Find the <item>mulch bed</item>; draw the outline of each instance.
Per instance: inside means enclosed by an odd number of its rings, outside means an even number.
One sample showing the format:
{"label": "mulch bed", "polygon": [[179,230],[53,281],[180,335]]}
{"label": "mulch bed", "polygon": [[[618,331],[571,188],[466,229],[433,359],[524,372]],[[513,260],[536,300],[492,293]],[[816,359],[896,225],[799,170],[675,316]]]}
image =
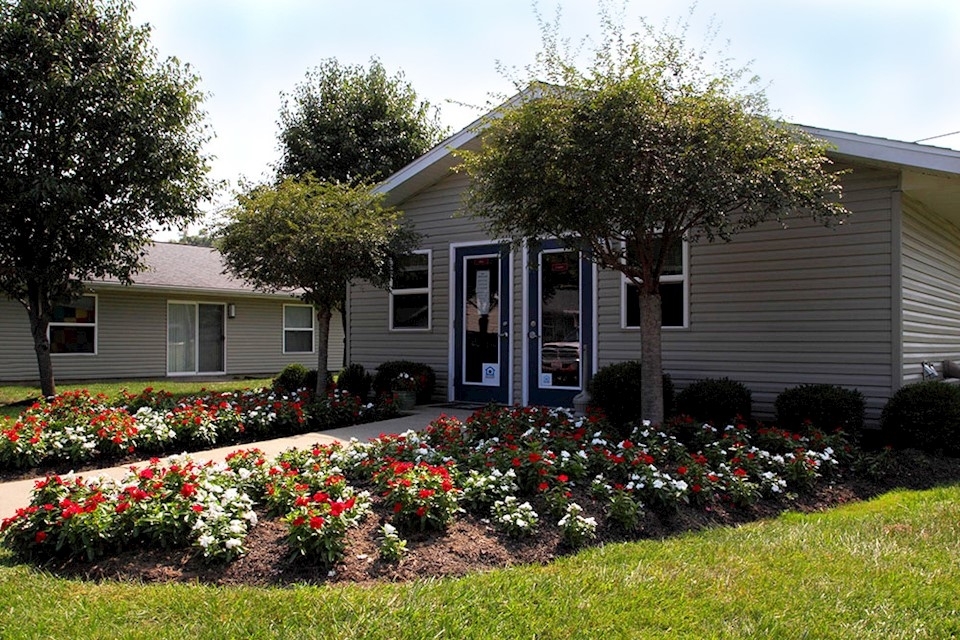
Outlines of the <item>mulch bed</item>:
{"label": "mulch bed", "polygon": [[[406,534],[408,553],[399,564],[379,560],[377,539],[382,521],[373,514],[351,536],[344,561],[329,569],[291,553],[285,542],[285,525],[260,513],[260,523],[251,530],[246,543],[249,550],[245,556],[229,564],[212,564],[197,558],[191,549],[130,551],[93,562],[73,560],[44,565],[44,570],[60,576],[90,580],[131,581],[148,583],[181,582],[227,585],[280,586],[305,583],[318,584],[398,582],[435,577],[449,577],[523,564],[543,564],[574,551],[566,547],[543,502],[531,501],[541,517],[541,526],[533,537],[516,540],[497,532],[490,523],[471,515],[460,515],[446,531]],[[636,539],[658,539],[708,527],[734,525],[775,516],[784,511],[814,512],[853,501],[864,500],[895,488],[924,489],[960,481],[960,460],[908,451],[892,453],[881,477],[870,478],[850,472],[820,483],[814,490],[793,500],[765,501],[746,509],[714,504],[704,508],[683,506],[675,512],[663,514],[647,511],[636,530],[628,533],[610,527],[600,517],[596,545]],[[573,498],[584,507],[588,515],[599,516],[599,507],[583,490]]]}

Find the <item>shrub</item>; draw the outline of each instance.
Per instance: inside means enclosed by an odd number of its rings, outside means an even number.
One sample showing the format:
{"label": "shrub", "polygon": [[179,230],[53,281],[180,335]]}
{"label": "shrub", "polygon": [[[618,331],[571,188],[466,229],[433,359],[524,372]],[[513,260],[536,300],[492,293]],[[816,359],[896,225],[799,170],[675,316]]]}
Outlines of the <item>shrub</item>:
{"label": "shrub", "polygon": [[942,450],[950,454],[960,454],[960,387],[939,381],[925,381],[902,387],[893,395],[884,408],[881,417],[881,428],[888,442],[898,448],[916,448],[926,451]]}
{"label": "shrub", "polygon": [[701,379],[689,385],[678,394],[676,400],[676,409],[679,414],[688,415],[701,422],[705,422],[717,427],[723,427],[733,423],[739,418],[745,421],[750,420],[752,413],[752,396],[748,388],[742,383],[725,378],[717,379]]}
{"label": "shrub", "polygon": [[279,374],[273,381],[273,385],[274,389],[281,393],[290,393],[307,387],[306,382],[308,371],[306,367],[299,363],[292,363],[285,366]]}
{"label": "shrub", "polygon": [[365,371],[363,365],[356,363],[351,363],[339,372],[337,379],[337,387],[347,391],[351,394],[358,397],[361,401],[365,401],[368,396],[373,383],[373,379],[371,375]]}
{"label": "shrub", "polygon": [[810,426],[821,431],[830,432],[840,429],[852,436],[858,436],[863,428],[865,409],[864,397],[859,391],[828,384],[808,384],[785,390],[776,398],[775,405],[776,423],[780,428],[805,434]]}
{"label": "shrub", "polygon": [[402,373],[406,373],[416,381],[416,401],[421,404],[428,403],[432,398],[436,383],[436,375],[433,369],[426,364],[409,361],[400,360],[385,362],[377,367],[373,384],[377,395],[390,394],[392,390],[391,385],[394,379]]}
{"label": "shrub", "polygon": [[[639,400],[641,393],[641,366],[639,361],[626,361],[601,367],[590,381],[588,388],[592,398],[592,405],[602,410],[612,425],[624,436],[629,434],[631,425],[645,418],[641,413]],[[674,388],[669,374],[663,374],[664,415],[671,415],[673,406]]]}

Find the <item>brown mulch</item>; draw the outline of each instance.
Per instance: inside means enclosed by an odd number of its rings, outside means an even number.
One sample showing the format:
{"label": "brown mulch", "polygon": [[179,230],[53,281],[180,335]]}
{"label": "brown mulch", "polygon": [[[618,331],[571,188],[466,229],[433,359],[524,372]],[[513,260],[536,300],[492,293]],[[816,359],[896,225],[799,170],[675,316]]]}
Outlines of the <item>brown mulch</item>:
{"label": "brown mulch", "polygon": [[[304,583],[318,584],[396,582],[433,577],[449,577],[523,564],[543,564],[574,551],[566,547],[543,502],[531,501],[541,517],[540,528],[533,537],[517,540],[497,532],[490,523],[473,515],[460,515],[445,532],[405,533],[409,551],[400,563],[385,562],[378,557],[378,535],[382,520],[375,515],[367,518],[360,528],[352,532],[344,560],[330,569],[293,554],[285,542],[285,525],[260,513],[261,519],[247,537],[248,554],[226,565],[205,562],[188,549],[131,551],[93,562],[74,560],[48,564],[42,568],[56,575],[83,579],[147,582],[184,582],[223,585],[279,586]],[[673,513],[646,512],[635,531],[625,532],[614,528],[599,518],[597,545],[628,540],[657,539],[707,527],[733,525],[774,516],[786,510],[810,512],[869,498],[894,488],[922,489],[960,482],[960,459],[934,456],[909,451],[891,454],[880,478],[848,473],[821,483],[815,490],[791,500],[765,501],[746,509],[715,503],[704,508],[683,506]],[[581,490],[574,498],[592,516],[600,516],[599,505]]]}

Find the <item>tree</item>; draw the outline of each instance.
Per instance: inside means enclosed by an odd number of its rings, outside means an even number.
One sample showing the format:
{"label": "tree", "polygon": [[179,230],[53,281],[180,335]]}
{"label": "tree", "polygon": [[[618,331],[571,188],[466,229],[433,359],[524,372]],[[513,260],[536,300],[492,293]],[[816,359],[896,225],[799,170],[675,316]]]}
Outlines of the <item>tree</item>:
{"label": "tree", "polygon": [[361,66],[343,66],[335,59],[329,59],[307,74],[305,82],[297,86],[291,95],[285,96],[280,115],[280,140],[282,157],[278,170],[279,177],[298,176],[311,172],[320,180],[350,183],[380,181],[421,155],[440,141],[444,132],[428,102],[419,100],[414,90],[401,73],[389,78],[381,63],[373,58],[367,71]]}
{"label": "tree", "polygon": [[732,69],[724,62],[711,71],[704,51],[688,49],[684,40],[685,26],[678,34],[644,25],[643,35],[625,39],[619,24],[603,14],[604,36],[589,67],[582,72],[558,43],[556,22],[544,28],[544,48],[533,68],[547,83],[529,82],[516,103],[485,123],[481,150],[463,153],[465,168],[472,180],[468,195],[468,210],[486,222],[492,236],[530,242],[552,236],[577,249],[601,267],[619,271],[639,289],[641,314],[642,415],[656,423],[663,420],[660,275],[672,250],[682,241],[729,240],[738,232],[767,220],[785,221],[806,214],[829,224],[844,217],[837,174],[829,171],[825,144],[769,115],[765,98],[752,79],[744,82],[746,69]]}
{"label": "tree", "polygon": [[139,268],[152,225],[182,225],[196,217],[198,202],[212,193],[201,148],[208,138],[195,76],[173,59],[158,65],[155,51],[149,47],[149,27],[134,27],[130,20],[131,4],[126,0],[21,0],[0,5],[0,195],[0,264],[0,291],[23,304],[29,317],[44,396],[56,393],[47,330],[55,303],[78,295],[86,278],[112,276],[127,284]]}
{"label": "tree", "polygon": [[[385,178],[415,159],[437,144],[446,134],[429,102],[420,100],[411,85],[405,81],[401,72],[391,78],[377,59],[372,59],[369,67],[342,65],[333,57],[307,73],[305,81],[296,87],[291,95],[285,96],[280,115],[280,141],[282,157],[278,170],[278,178],[312,173],[315,178],[334,183],[372,183]],[[340,301],[336,306],[345,314],[346,285],[344,281]]]}
{"label": "tree", "polygon": [[261,290],[298,290],[303,301],[314,306],[318,323],[318,393],[326,389],[329,327],[332,311],[340,308],[345,282],[363,279],[380,288],[389,288],[393,258],[411,251],[417,241],[417,235],[402,224],[402,212],[381,206],[381,198],[368,185],[355,186],[319,181],[308,174],[301,179],[286,178],[274,186],[258,185],[239,195],[237,206],[227,212],[226,220],[219,233],[220,245],[228,270]]}

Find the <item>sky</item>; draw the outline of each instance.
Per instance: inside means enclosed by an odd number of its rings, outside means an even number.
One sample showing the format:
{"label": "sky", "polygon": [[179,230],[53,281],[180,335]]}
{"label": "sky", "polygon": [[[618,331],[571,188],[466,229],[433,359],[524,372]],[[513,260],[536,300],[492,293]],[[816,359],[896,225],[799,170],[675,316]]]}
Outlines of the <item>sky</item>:
{"label": "sky", "polygon": [[[204,207],[208,212],[228,203],[241,178],[255,183],[269,179],[279,158],[277,122],[283,95],[291,93],[309,71],[330,57],[349,65],[368,65],[372,57],[380,60],[390,75],[401,72],[419,96],[438,109],[440,121],[455,134],[515,91],[505,69],[525,67],[541,48],[541,33],[533,2],[520,0],[137,0],[132,21],[151,25],[151,41],[160,59],[176,57],[200,77],[207,120],[215,136],[205,151],[212,156],[211,176],[226,184],[217,201]],[[960,1],[948,0],[698,0],[689,19],[688,43],[695,47],[723,48],[736,67],[748,65],[761,81],[773,113],[789,122],[911,142],[942,135],[925,143],[960,150]],[[600,35],[597,0],[539,0],[535,8],[551,21],[560,7],[560,34],[574,43]],[[631,0],[625,6],[624,23],[629,33],[637,30],[640,17],[657,26],[688,17],[692,4],[684,0]],[[710,46],[707,40],[711,21],[718,36]]]}

